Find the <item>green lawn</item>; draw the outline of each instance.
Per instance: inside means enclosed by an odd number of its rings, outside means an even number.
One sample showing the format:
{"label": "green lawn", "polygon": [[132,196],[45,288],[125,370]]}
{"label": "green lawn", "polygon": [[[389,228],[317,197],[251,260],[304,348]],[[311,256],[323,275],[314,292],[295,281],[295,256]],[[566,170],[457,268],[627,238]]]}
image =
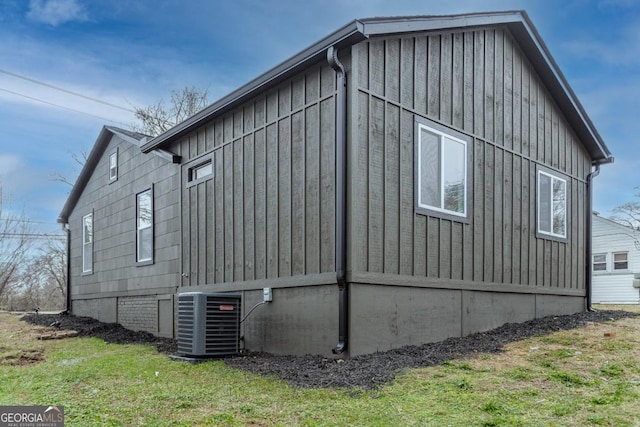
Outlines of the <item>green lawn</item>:
{"label": "green lawn", "polygon": [[15,315],[0,312],[0,405],[64,405],[67,426],[186,426],[199,425],[222,426],[346,426],[585,426],[589,425],[626,426],[640,425],[640,319],[627,319],[534,338],[511,344],[500,354],[480,355],[472,359],[454,360],[437,367],[409,370],[394,382],[374,390],[295,389],[280,381],[228,368],[219,360],[196,365],[173,361],[148,346],[106,344],[99,339],[73,338],[56,341],[37,341],[33,326],[20,322]]}

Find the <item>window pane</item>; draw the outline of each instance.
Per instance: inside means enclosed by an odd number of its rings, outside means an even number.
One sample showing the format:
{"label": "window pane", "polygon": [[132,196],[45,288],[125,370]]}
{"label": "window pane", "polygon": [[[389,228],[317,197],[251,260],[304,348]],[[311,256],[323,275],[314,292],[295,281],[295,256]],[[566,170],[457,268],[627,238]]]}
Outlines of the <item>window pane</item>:
{"label": "window pane", "polygon": [[88,215],[84,217],[83,218],[83,243],[87,244],[92,242],[92,215]]}
{"label": "window pane", "polygon": [[441,208],[440,159],[440,136],[425,129],[421,129],[420,142],[420,160],[421,164],[420,177],[420,204],[434,207]]}
{"label": "window pane", "polygon": [[600,254],[598,255],[594,255],[593,258],[593,262],[596,263],[602,263],[606,262],[606,255],[604,254]]}
{"label": "window pane", "polygon": [[152,214],[151,191],[148,190],[138,195],[138,210],[137,214],[138,224],[138,229],[146,228],[147,227],[151,227],[152,223]]}
{"label": "window pane", "polygon": [[614,255],[614,261],[627,261],[627,253],[617,253],[615,254]]}
{"label": "window pane", "polygon": [[551,207],[550,205],[552,196],[551,193],[551,177],[545,174],[539,173],[538,178],[538,212],[539,216],[538,221],[539,230],[544,232],[551,233],[552,230],[551,225]]}
{"label": "window pane", "polygon": [[596,264],[593,264],[593,271],[606,271],[606,264],[604,263],[600,263]]}
{"label": "window pane", "polygon": [[88,272],[92,270],[92,253],[93,245],[91,244],[87,244],[83,245],[83,272]]}
{"label": "window pane", "polygon": [[110,179],[114,179],[116,177],[117,173],[117,153],[115,152],[110,155],[110,169],[109,171]]}
{"label": "window pane", "polygon": [[193,180],[197,180],[205,177],[212,174],[213,172],[213,167],[211,162],[204,164],[197,167],[193,169],[192,178]]}
{"label": "window pane", "polygon": [[563,180],[553,179],[553,233],[558,235],[565,236],[566,210],[566,184]]}
{"label": "window pane", "polygon": [[617,254],[613,254],[614,260],[614,270],[624,270],[628,269],[628,262],[627,253],[615,253]]}
{"label": "window pane", "polygon": [[444,144],[443,176],[444,184],[444,209],[465,214],[465,186],[466,162],[465,145],[459,142],[444,137]]}
{"label": "window pane", "polygon": [[138,261],[146,261],[152,259],[152,247],[153,229],[150,227],[138,230]]}

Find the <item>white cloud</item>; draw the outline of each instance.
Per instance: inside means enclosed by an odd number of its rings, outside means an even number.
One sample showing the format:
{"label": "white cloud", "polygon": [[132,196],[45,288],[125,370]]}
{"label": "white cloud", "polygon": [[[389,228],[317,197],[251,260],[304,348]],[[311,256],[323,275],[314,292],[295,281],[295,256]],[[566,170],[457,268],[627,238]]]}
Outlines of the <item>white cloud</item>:
{"label": "white cloud", "polygon": [[84,21],[88,20],[88,15],[84,6],[78,3],[78,0],[30,0],[30,6],[27,14],[27,18],[33,21],[45,23],[54,26],[73,21]]}

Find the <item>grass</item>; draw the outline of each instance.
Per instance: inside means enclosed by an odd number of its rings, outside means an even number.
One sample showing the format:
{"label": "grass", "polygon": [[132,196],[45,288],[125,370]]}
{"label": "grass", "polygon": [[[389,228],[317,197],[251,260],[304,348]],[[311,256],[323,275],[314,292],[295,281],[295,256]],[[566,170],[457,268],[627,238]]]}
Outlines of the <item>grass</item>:
{"label": "grass", "polygon": [[38,341],[33,327],[22,322],[14,315],[0,312],[0,405],[64,405],[67,426],[296,426],[396,426],[638,426],[637,409],[640,399],[640,319],[629,319],[528,339],[508,345],[502,353],[450,361],[436,367],[409,370],[392,383],[373,390],[295,389],[280,381],[228,368],[222,361],[215,361],[194,365],[172,361],[148,346],[106,344],[99,339],[73,338],[56,341]]}

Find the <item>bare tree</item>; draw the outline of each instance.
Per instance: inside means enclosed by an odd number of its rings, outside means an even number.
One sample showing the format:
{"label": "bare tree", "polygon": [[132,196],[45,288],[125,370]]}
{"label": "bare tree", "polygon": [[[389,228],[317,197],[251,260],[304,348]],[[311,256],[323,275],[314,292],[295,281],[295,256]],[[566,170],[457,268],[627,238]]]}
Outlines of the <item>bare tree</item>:
{"label": "bare tree", "polygon": [[25,216],[24,212],[19,213],[15,213],[5,206],[1,186],[0,188],[0,305],[6,305],[10,289],[18,284],[19,270],[27,258],[30,247],[29,235],[31,230]]}
{"label": "bare tree", "polygon": [[[69,186],[69,187],[73,187],[74,183],[69,177],[65,175],[58,171],[56,171],[51,174],[51,180],[54,181],[60,182]],[[82,150],[79,154],[71,152],[69,153],[72,159],[82,168],[86,162],[88,157],[88,153],[86,150]]]}
{"label": "bare tree", "polygon": [[28,260],[18,277],[17,284],[13,289],[13,308],[20,310],[31,310],[37,307],[50,310],[60,310],[64,308],[66,291],[66,255],[63,241],[57,240],[49,240],[40,250],[38,254]]}
{"label": "bare tree", "polygon": [[[640,202],[636,201],[632,201],[630,202],[626,202],[618,206],[612,210],[614,215],[610,217],[612,220],[624,225],[628,226],[636,230],[640,230]],[[635,196],[640,198],[640,193],[637,193]]]}
{"label": "bare tree", "polygon": [[135,117],[141,121],[142,126],[134,126],[134,130],[152,136],[156,136],[168,130],[172,127],[198,112],[207,106],[207,90],[203,90],[192,87],[184,87],[181,91],[172,90],[168,107],[161,100],[155,104],[144,107],[140,107],[134,106],[135,113]]}

